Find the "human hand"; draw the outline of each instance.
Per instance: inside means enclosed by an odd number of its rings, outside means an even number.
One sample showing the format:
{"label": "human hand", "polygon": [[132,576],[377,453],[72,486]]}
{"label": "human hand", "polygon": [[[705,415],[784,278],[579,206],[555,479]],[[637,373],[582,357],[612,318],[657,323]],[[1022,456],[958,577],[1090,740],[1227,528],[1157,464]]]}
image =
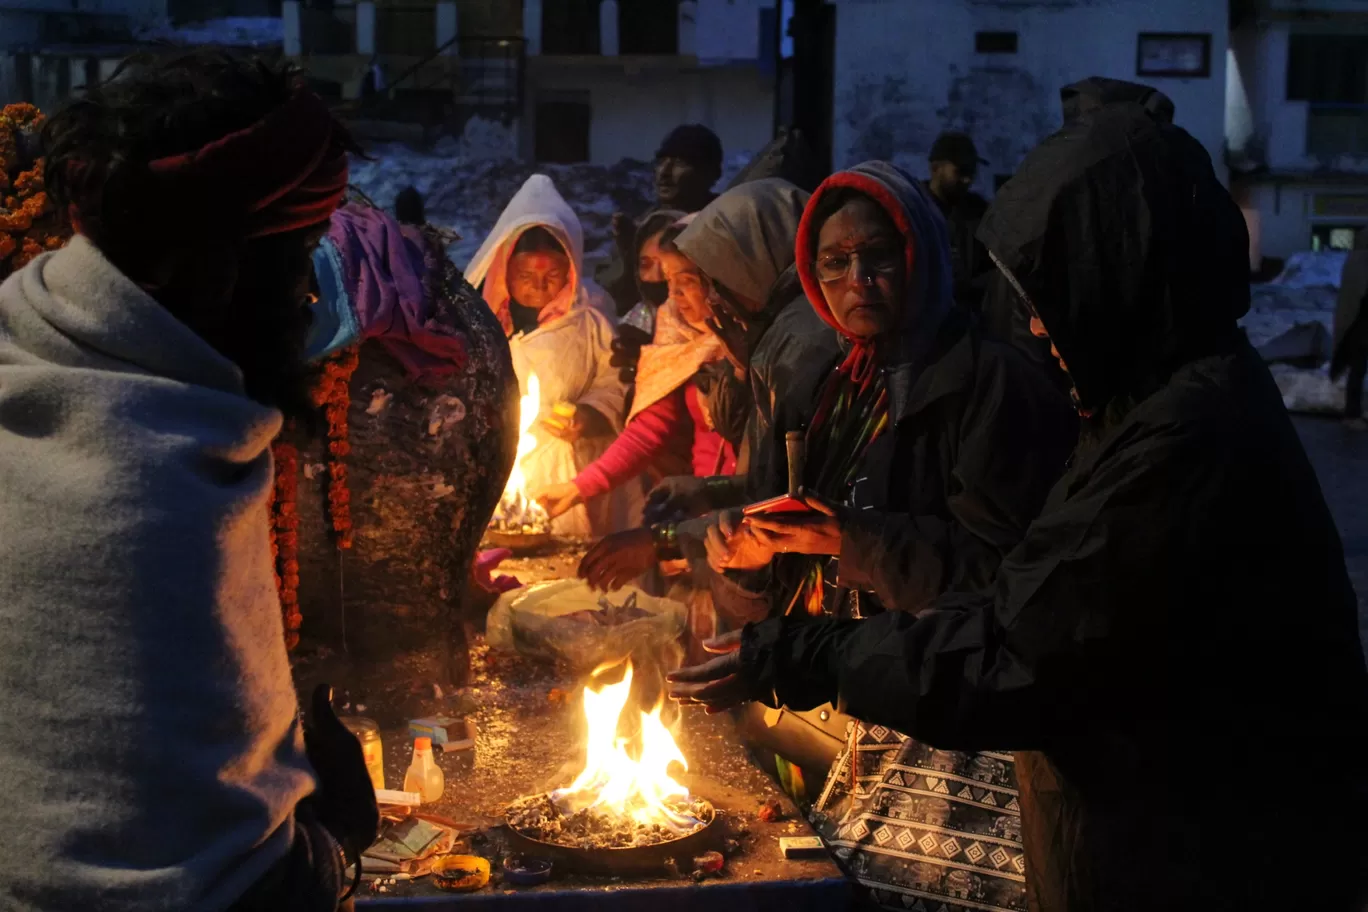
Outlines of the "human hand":
{"label": "human hand", "polygon": [[667,675],[669,696],[680,703],[703,705],[709,714],[718,713],[749,700],[742,672],[743,668],[740,650],[743,631],[737,630],[703,642],[704,649],[718,656],[700,665],[679,669]]}
{"label": "human hand", "polygon": [[648,525],[676,520],[685,516],[697,515],[708,510],[707,493],[708,479],[695,476],[672,476],[664,479],[650,491],[643,512],[644,522]]}
{"label": "human hand", "polygon": [[650,570],[657,560],[654,538],[649,528],[638,528],[606,536],[592,547],[583,559],[578,569],[578,576],[586,581],[592,589],[604,591],[615,591]]}
{"label": "human hand", "polygon": [[774,551],[743,523],[743,513],[739,510],[728,510],[718,514],[716,522],[707,529],[705,540],[708,563],[714,572],[721,573],[727,570],[758,570],[768,565],[774,556]]}
{"label": "human hand", "polygon": [[796,512],[753,515],[745,518],[744,525],[762,544],[773,552],[831,556],[840,556],[842,531],[840,519],[835,508],[816,495],[801,492],[801,499],[812,511],[805,513]]}
{"label": "human hand", "polygon": [[535,495],[534,499],[547,513],[550,519],[555,519],[583,502],[583,498],[579,489],[572,480],[565,483],[548,486]]}

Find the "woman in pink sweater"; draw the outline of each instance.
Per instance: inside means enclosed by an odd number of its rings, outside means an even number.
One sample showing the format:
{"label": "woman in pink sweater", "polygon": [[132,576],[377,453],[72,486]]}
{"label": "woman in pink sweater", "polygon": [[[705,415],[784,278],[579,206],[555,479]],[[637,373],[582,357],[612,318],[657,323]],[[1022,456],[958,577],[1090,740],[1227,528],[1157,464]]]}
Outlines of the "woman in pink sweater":
{"label": "woman in pink sweater", "polygon": [[553,518],[587,500],[605,493],[633,479],[672,454],[690,453],[693,474],[703,477],[733,473],[736,459],[734,449],[713,428],[695,379],[704,367],[728,365],[725,347],[707,325],[712,313],[710,284],[695,264],[662,242],[660,261],[669,286],[670,298],[658,311],[654,341],[642,349],[633,403],[625,431],[596,461],[582,469],[572,481],[543,489],[536,498]]}

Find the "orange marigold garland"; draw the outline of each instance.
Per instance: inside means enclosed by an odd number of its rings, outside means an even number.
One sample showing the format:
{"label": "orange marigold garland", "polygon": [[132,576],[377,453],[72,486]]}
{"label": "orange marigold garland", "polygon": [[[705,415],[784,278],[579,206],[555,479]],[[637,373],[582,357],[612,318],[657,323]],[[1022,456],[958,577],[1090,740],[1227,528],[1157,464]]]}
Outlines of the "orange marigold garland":
{"label": "orange marigold garland", "polygon": [[345,460],[350,451],[348,435],[348,414],[351,400],[350,382],[359,362],[359,350],[354,347],[340,352],[325,363],[322,377],[313,392],[313,402],[324,409],[328,427],[328,464],[329,482],[328,497],[329,515],[338,549],[351,549],[353,542],[353,530],[350,511],[350,498]]}
{"label": "orange marigold garland", "polygon": [[61,247],[70,236],[69,228],[51,203],[45,190],[43,159],[31,157],[36,144],[36,135],[44,120],[43,115],[31,104],[13,104],[0,109],[0,279],[21,268],[41,253]]}
{"label": "orange marigold garland", "polygon": [[287,649],[292,649],[297,645],[302,621],[298,598],[299,578],[298,549],[298,534],[299,518],[297,510],[298,480],[298,451],[293,445],[278,441],[272,446],[275,462],[275,475],[272,506],[271,543],[275,565],[276,579],[282,607]]}

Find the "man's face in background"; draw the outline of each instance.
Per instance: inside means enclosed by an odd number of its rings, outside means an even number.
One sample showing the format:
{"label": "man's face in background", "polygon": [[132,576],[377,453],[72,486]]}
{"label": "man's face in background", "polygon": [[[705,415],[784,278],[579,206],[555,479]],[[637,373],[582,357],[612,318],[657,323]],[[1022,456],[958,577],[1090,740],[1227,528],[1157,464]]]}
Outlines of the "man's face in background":
{"label": "man's face in background", "polygon": [[976,177],[976,170],[953,162],[943,161],[931,162],[930,186],[936,197],[946,203],[953,203],[964,197],[968,192]]}

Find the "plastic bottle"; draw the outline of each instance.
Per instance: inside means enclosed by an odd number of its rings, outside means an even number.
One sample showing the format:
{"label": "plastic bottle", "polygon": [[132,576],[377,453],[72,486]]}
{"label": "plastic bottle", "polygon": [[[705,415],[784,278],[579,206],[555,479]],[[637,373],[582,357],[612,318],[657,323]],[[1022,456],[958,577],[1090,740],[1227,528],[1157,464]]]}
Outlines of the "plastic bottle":
{"label": "plastic bottle", "polygon": [[436,763],[432,753],[431,739],[427,737],[419,737],[414,740],[413,757],[405,777],[404,791],[418,793],[424,803],[430,803],[440,800],[444,794],[445,782],[443,771]]}

